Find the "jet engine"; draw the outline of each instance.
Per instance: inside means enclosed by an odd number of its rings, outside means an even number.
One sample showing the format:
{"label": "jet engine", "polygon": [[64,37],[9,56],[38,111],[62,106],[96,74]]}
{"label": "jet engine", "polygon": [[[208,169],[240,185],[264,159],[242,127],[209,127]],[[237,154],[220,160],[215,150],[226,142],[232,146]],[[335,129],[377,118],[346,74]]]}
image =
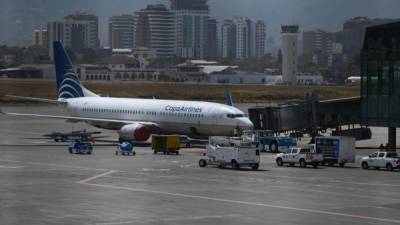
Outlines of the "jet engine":
{"label": "jet engine", "polygon": [[140,124],[129,124],[124,126],[118,131],[120,139],[130,141],[139,141],[139,142],[148,140],[151,134],[149,129],[146,127]]}

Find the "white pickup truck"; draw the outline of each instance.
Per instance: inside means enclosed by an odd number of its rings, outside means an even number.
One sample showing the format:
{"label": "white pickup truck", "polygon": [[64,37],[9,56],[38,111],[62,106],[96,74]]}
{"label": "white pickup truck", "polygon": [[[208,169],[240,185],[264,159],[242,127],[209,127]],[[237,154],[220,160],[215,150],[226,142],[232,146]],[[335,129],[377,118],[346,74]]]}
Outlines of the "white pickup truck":
{"label": "white pickup truck", "polygon": [[288,165],[293,166],[297,163],[299,163],[300,167],[301,167],[305,168],[307,165],[311,165],[315,168],[317,168],[319,164],[323,161],[323,155],[321,154],[316,153],[307,148],[303,148],[295,147],[294,148],[290,148],[287,152],[288,153],[281,153],[276,155],[275,160],[278,166],[282,166],[285,164],[290,164]]}
{"label": "white pickup truck", "polygon": [[367,169],[371,167],[376,169],[385,168],[387,169],[385,170],[391,171],[395,168],[400,169],[400,160],[396,152],[375,152],[370,155],[366,157],[363,157],[361,161],[361,165],[363,169]]}

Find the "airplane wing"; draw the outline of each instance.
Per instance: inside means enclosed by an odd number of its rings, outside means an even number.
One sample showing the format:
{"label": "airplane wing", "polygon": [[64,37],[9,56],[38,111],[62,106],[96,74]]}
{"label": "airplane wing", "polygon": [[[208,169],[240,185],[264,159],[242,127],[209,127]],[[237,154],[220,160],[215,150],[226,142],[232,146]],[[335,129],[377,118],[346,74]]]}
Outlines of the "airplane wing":
{"label": "airplane wing", "polygon": [[104,118],[97,118],[83,117],[65,116],[49,115],[41,114],[37,114],[21,113],[5,112],[0,110],[0,113],[3,114],[14,116],[19,116],[36,117],[47,118],[68,120],[70,122],[96,122],[105,123],[126,124],[140,124],[149,127],[159,127],[159,125],[155,123],[151,122],[143,121],[123,120],[110,119]]}
{"label": "airplane wing", "polygon": [[57,100],[55,100],[42,98],[28,97],[24,96],[8,95],[4,95],[7,97],[19,99],[24,100],[34,101],[50,103],[54,103],[56,104],[61,102]]}

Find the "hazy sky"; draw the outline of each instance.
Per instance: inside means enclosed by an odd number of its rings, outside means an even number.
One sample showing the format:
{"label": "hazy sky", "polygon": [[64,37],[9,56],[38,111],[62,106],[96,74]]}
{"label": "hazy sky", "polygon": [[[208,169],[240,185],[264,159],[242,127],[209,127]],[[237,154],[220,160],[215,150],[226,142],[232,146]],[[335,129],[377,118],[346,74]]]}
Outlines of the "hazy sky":
{"label": "hazy sky", "polygon": [[[295,23],[300,25],[302,31],[319,28],[331,31],[335,31],[340,30],[344,21],[348,18],[356,16],[395,18],[400,18],[400,0],[209,0],[209,3],[211,11],[210,15],[216,18],[220,21],[235,15],[264,20],[267,24],[267,28],[268,36],[273,36],[276,40],[279,36],[279,28],[281,24],[291,23]],[[102,45],[107,45],[107,21],[110,16],[129,13],[130,15],[149,4],[160,3],[169,5],[169,0],[0,0],[1,5],[0,10],[0,45],[6,44],[10,45],[17,44],[30,44],[32,29],[43,26],[49,21],[61,20],[63,16],[69,13],[77,11],[84,11],[97,14],[100,18],[100,37]]]}

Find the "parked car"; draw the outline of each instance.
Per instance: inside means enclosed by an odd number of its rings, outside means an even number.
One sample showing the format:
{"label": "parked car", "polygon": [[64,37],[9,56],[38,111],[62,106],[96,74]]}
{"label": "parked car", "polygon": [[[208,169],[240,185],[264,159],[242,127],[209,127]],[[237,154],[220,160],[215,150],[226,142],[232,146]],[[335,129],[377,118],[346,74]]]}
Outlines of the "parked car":
{"label": "parked car", "polygon": [[311,165],[315,168],[317,168],[319,164],[323,161],[323,155],[319,153],[313,152],[310,148],[306,148],[293,147],[289,149],[287,153],[280,153],[276,155],[275,160],[275,161],[278,166],[282,166],[285,164],[289,164],[290,166],[294,166],[295,164],[299,164],[299,166],[304,168],[308,166],[306,165]]}
{"label": "parked car", "polygon": [[375,152],[370,155],[366,157],[363,157],[361,161],[361,167],[364,169],[373,168],[378,169],[382,168],[386,168],[386,170],[391,171],[396,168],[396,169],[400,169],[400,160],[398,154],[395,152]]}

